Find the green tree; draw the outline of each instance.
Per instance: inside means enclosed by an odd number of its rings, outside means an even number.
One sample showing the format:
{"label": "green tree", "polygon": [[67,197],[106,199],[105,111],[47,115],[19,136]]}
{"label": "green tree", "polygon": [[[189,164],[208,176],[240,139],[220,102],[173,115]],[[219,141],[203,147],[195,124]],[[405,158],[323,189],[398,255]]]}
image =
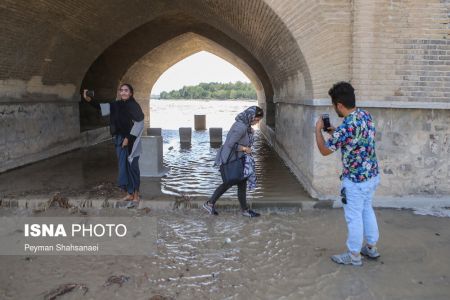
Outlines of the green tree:
{"label": "green tree", "polygon": [[205,83],[200,83],[194,86],[184,86],[178,90],[173,90],[169,92],[163,91],[160,95],[160,99],[256,99],[256,92],[252,84],[239,81],[232,83],[219,83],[215,82]]}

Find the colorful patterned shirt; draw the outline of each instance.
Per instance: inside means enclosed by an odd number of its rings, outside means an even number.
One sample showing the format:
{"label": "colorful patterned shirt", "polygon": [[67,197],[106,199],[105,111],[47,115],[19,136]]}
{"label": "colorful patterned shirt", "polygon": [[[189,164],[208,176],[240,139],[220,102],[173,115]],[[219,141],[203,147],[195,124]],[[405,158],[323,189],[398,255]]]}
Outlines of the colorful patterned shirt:
{"label": "colorful patterned shirt", "polygon": [[326,143],[327,148],[334,151],[341,147],[343,170],[341,179],[345,177],[354,182],[363,182],[379,174],[377,158],[375,151],[375,135],[376,131],[371,115],[367,112],[359,108],[344,118],[343,123],[337,127],[335,131]]}

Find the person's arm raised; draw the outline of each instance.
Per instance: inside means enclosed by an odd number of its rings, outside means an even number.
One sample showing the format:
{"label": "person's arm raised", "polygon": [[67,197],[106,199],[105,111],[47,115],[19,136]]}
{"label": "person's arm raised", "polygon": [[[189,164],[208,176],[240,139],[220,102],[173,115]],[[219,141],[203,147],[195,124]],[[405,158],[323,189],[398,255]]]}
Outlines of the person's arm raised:
{"label": "person's arm raised", "polygon": [[[320,152],[323,156],[327,156],[334,152],[328,148],[325,144],[325,140],[322,133],[323,125],[324,127],[322,118],[320,118],[316,123],[315,129],[316,141],[318,148]],[[334,132],[334,127],[332,131]]]}
{"label": "person's arm raised", "polygon": [[92,98],[88,96],[87,95],[88,90],[86,89],[84,89],[83,92],[83,99],[88,102],[91,102],[92,100]]}

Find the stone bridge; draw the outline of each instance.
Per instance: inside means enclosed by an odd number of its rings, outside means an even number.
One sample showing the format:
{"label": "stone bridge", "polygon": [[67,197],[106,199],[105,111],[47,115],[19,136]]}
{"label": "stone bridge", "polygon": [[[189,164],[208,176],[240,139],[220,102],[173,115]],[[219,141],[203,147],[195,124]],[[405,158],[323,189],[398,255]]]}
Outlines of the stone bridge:
{"label": "stone bridge", "polygon": [[121,0],[99,1],[69,0],[65,1],[49,0],[43,1],[7,0],[0,4],[1,39],[0,52],[0,172],[80,147],[82,143],[81,132],[103,124],[84,103],[80,103],[80,88],[94,88],[99,98],[114,98],[120,82],[129,82],[135,86],[137,98],[145,110],[147,126],[150,118],[148,98],[153,85],[162,73],[177,62],[199,51],[208,51],[223,58],[243,71],[255,86],[260,104],[267,112],[262,129],[268,140],[313,198],[326,198],[336,194],[340,168],[339,157],[323,158],[316,149],[314,137],[314,122],[323,112],[331,113],[333,123],[339,122],[333,112],[327,92],[335,81],[350,81],[356,89],[358,105],[369,109],[376,121],[378,130],[378,155],[382,169],[382,180],[379,194],[388,196],[409,195],[449,195],[450,188],[450,2],[446,0],[324,0],[320,1],[286,0]]}

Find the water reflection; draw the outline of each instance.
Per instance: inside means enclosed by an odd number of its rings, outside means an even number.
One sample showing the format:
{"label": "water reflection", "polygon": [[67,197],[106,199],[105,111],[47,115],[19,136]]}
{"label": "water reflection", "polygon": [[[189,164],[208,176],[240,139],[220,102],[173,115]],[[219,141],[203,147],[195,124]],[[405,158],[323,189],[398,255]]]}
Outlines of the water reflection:
{"label": "water reflection", "polygon": [[[0,174],[0,195],[8,197],[35,194],[46,194],[61,191],[69,195],[79,195],[97,186],[107,184],[114,187],[117,175],[117,162],[112,143],[108,141],[98,145],[78,150],[20,168]],[[222,181],[217,167],[212,166],[218,149],[210,146],[208,131],[192,131],[192,144],[182,148],[179,141],[178,130],[163,130],[164,165],[171,168],[166,177],[161,180],[162,192],[172,194],[185,193],[194,196],[209,196]],[[258,178],[258,186],[254,192],[249,193],[248,198],[262,198],[270,200],[307,198],[306,194],[299,183],[265,141],[261,133],[257,132],[255,136],[255,150],[256,170]],[[236,187],[232,187],[223,197],[233,197],[237,194]],[[225,130],[223,140],[227,134]]]}
{"label": "water reflection", "polygon": [[[163,191],[167,193],[185,193],[194,196],[207,196],[211,195],[216,187],[222,182],[218,168],[214,166],[214,160],[219,147],[212,148],[209,139],[209,133],[206,131],[192,131],[192,142],[189,146],[180,144],[178,130],[163,130],[164,150],[164,164],[171,169],[166,177],[162,179],[163,187]],[[301,186],[281,160],[268,145],[261,132],[258,129],[255,134],[254,155],[256,163],[256,171],[258,179],[257,187],[255,191],[249,194],[249,198],[262,198],[267,197],[274,198],[282,196],[284,199],[289,198],[295,198],[306,195]],[[225,194],[225,197],[235,197],[238,188],[234,187]],[[224,131],[223,136],[224,141],[228,131]]]}
{"label": "water reflection", "polygon": [[[164,162],[165,166],[170,168],[168,175],[162,179],[162,192],[167,193],[184,193],[194,196],[210,196],[214,190],[221,182],[221,178],[217,168],[213,166],[215,156],[219,145],[211,145],[209,141],[209,131],[192,131],[192,143],[188,145],[180,145],[178,126],[193,126],[193,114],[207,114],[207,127],[223,127],[223,142],[229,128],[234,121],[235,115],[247,107],[256,103],[245,101],[168,101],[152,102],[152,126],[163,128],[163,140]],[[108,141],[101,144],[77,150],[0,174],[0,197],[11,197],[23,195],[46,194],[61,191],[69,195],[79,195],[101,186],[113,187],[116,183],[117,173],[117,161],[112,142]],[[255,198],[267,200],[298,200],[302,198],[309,199],[302,187],[274,151],[269,147],[261,133],[257,131],[255,138],[254,152],[258,182],[257,189],[248,195],[249,199]],[[235,198],[237,192],[234,186],[223,196]]]}
{"label": "water reflection", "polygon": [[[179,140],[178,127],[193,127],[195,114],[205,114],[207,128],[216,127],[222,128],[222,141],[225,141],[226,134],[235,120],[236,115],[250,106],[258,104],[254,101],[245,101],[235,100],[231,101],[209,100],[151,100],[150,102],[151,110],[151,126],[163,128],[164,152],[164,164],[171,169],[166,178],[163,178],[163,191],[167,193],[185,193],[195,196],[210,196],[214,190],[222,181],[217,167],[213,166],[215,156],[220,145],[211,145],[209,141],[209,131],[192,131],[192,143],[188,145],[180,145]],[[261,133],[257,131],[254,149],[254,155],[256,162],[256,171],[258,178],[258,185],[255,191],[248,194],[249,199],[253,198],[273,200],[297,200],[308,197],[302,187],[277,155],[269,146]],[[222,197],[235,197],[238,188],[233,187]]]}

